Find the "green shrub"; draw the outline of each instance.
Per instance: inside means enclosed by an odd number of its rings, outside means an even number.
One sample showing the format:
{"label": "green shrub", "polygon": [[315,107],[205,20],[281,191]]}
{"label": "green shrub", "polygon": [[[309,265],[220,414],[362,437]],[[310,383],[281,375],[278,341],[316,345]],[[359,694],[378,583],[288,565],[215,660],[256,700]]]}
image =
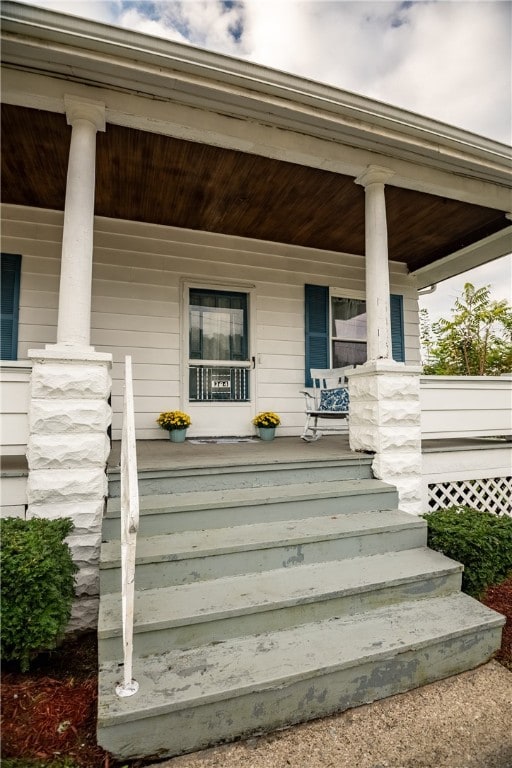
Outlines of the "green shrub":
{"label": "green shrub", "polygon": [[507,578],[512,571],[512,518],[505,516],[500,517],[493,514],[465,507],[452,507],[423,515],[428,525],[428,546],[465,565],[461,589],[476,598],[489,586],[500,582]]}
{"label": "green shrub", "polygon": [[0,606],[1,616],[1,655],[3,659],[17,661],[22,671],[27,671],[32,657],[41,651],[54,648],[61,636],[69,619],[74,592],[74,574],[77,569],[71,558],[70,550],[64,540],[74,526],[70,519],[32,519],[28,521],[16,518],[7,518],[0,521],[2,585]]}

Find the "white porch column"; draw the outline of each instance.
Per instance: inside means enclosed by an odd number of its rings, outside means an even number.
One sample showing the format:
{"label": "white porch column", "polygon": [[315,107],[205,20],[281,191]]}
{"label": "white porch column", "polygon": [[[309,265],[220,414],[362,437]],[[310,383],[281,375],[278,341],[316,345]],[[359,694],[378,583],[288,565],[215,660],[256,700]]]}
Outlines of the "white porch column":
{"label": "white porch column", "polygon": [[99,588],[99,558],[102,519],[107,491],[106,464],[110,449],[107,430],[111,420],[111,410],[108,403],[111,387],[111,354],[97,353],[90,345],[90,328],[94,211],[96,131],[105,129],[104,105],[65,97],[67,120],[72,126],[65,204],[58,319],[57,342],[41,350],[30,350],[28,356],[32,361],[29,410],[29,435],[27,453],[29,472],[27,487],[28,517],[71,518],[75,527],[68,539],[73,558],[79,567],[76,579],[76,598],[68,631],[96,628]]}
{"label": "white porch column", "polygon": [[105,130],[105,109],[103,104],[66,97],[65,102],[67,121],[72,127],[67,178],[62,248],[57,337],[57,345],[88,347],[90,342],[90,326],[95,182],[96,132]]}
{"label": "white porch column", "polygon": [[402,510],[417,514],[422,513],[421,498],[421,440],[419,388],[420,367],[407,366],[392,359],[388,246],[385,197],[385,184],[393,174],[385,168],[370,166],[355,181],[365,187],[365,235],[367,334],[367,362],[348,373],[350,393],[350,412],[349,435],[352,450],[374,452],[373,468],[374,476],[396,486],[399,496],[399,506]]}
{"label": "white porch column", "polygon": [[365,188],[365,248],[366,282],[367,336],[367,357],[368,361],[380,359],[392,359],[388,251],[388,245],[385,194],[385,183],[392,177],[393,172],[377,166],[370,166],[355,181]]}

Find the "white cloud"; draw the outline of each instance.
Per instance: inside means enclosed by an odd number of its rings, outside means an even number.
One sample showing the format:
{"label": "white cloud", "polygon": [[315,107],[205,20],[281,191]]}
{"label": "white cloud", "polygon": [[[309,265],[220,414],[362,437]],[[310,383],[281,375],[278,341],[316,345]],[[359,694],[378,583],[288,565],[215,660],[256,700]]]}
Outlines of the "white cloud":
{"label": "white cloud", "polygon": [[123,0],[117,21],[117,25],[152,35],[189,43],[216,51],[233,54],[242,54],[239,36],[242,17],[242,6],[237,3],[227,5],[218,0],[177,0],[170,2],[163,0],[149,3]]}
{"label": "white cloud", "polygon": [[248,0],[246,4],[246,33],[244,37],[247,54],[252,60],[325,82],[505,141],[510,140],[512,107],[510,34],[511,30],[511,2],[451,2],[444,0],[411,3],[389,2],[293,2],[289,0]]}
{"label": "white cloud", "polygon": [[20,2],[31,5],[45,8],[56,12],[65,13],[109,24],[116,24],[119,11],[119,4],[118,0],[17,0]]}

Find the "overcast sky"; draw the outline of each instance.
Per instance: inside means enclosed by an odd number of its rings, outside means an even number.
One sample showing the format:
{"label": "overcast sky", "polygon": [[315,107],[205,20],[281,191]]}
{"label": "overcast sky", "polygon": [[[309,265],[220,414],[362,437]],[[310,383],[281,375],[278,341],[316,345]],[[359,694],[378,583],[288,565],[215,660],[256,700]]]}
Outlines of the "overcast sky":
{"label": "overcast sky", "polygon": [[[354,0],[140,0],[33,0],[29,3],[232,55],[371,97],[509,144],[512,136],[512,0],[419,0],[403,2]],[[496,298],[512,299],[512,255],[463,276],[440,284],[436,292],[420,301],[434,317],[441,313],[446,315],[462,285],[468,280],[477,285],[491,284]]]}

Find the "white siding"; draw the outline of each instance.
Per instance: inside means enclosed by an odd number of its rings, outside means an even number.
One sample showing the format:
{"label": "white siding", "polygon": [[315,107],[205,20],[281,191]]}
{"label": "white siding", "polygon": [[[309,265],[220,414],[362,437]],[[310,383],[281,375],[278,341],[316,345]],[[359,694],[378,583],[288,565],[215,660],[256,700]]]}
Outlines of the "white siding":
{"label": "white siding", "polygon": [[2,455],[20,455],[25,454],[28,437],[28,416],[29,386],[31,370],[31,365],[17,361],[4,361],[0,367],[0,446]]}
{"label": "white siding", "polygon": [[[137,434],[139,439],[162,436],[154,420],[161,411],[181,407],[181,288],[183,280],[205,285],[254,286],[256,330],[256,409],[278,411],[284,420],[281,434],[297,434],[303,423],[303,399],[299,393],[304,381],[304,283],[312,283],[364,292],[364,261],[362,257],[134,222],[97,218],[95,224],[91,341],[97,350],[114,354],[112,405],[114,410],[113,437],[118,439],[122,406],[122,365],[125,354],[132,354]],[[55,342],[56,334],[62,213],[14,206],[4,206],[3,251],[22,254],[19,343],[19,358],[25,358],[29,349]],[[415,287],[404,265],[393,263],[390,269],[391,291],[404,295],[406,362],[419,363],[417,300]]]}

